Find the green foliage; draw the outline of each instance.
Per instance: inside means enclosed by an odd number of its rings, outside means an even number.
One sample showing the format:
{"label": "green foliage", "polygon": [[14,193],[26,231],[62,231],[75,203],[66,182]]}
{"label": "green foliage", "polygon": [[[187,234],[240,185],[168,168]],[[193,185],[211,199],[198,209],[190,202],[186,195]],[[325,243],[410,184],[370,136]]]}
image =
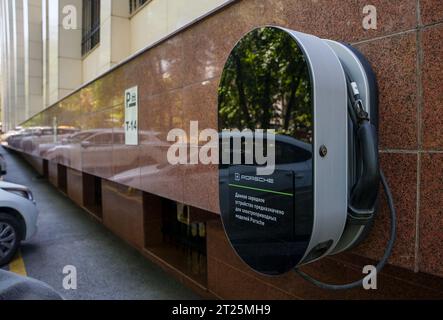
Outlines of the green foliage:
{"label": "green foliage", "polygon": [[307,141],[311,139],[312,133],[312,116],[311,85],[308,67],[303,54],[296,42],[288,33],[280,29],[267,27],[255,30],[242,39],[230,55],[223,72],[219,89],[219,109],[220,129],[236,128],[241,130],[246,129],[275,129],[277,133],[297,137]]}

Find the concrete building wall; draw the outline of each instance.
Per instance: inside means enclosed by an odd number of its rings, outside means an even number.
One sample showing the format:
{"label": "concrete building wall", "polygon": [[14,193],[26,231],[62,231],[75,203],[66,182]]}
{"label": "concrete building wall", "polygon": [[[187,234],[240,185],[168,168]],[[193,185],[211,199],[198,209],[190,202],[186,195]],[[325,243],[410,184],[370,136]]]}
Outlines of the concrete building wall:
{"label": "concrete building wall", "polygon": [[131,54],[130,41],[130,35],[131,33],[129,15],[129,6],[126,1],[112,0],[102,0],[101,5],[100,30],[100,44],[83,58],[83,82],[87,82],[93,79],[99,75],[105,72]]}
{"label": "concrete building wall", "polygon": [[41,1],[37,0],[23,0],[24,10],[24,45],[25,57],[24,61],[25,73],[25,102],[26,116],[29,117],[41,111],[43,106],[43,62],[42,9]]}
{"label": "concrete building wall", "polygon": [[23,1],[13,1],[12,7],[13,9],[13,25],[14,40],[13,44],[15,48],[14,53],[14,64],[13,62],[15,73],[15,109],[15,122],[20,123],[29,117],[26,109],[25,88],[25,50],[24,27],[24,10]]}
{"label": "concrete building wall", "polygon": [[[50,105],[67,95],[82,84],[82,67],[81,44],[82,35],[81,24],[81,0],[60,0],[55,2],[51,1],[47,2],[48,14],[46,25],[48,31],[47,46],[47,55],[43,58],[47,60],[48,71],[47,88],[48,97],[46,102],[46,106]],[[63,23],[64,16],[63,10],[67,5],[71,5],[76,8],[77,18],[77,29],[68,29],[64,28]]]}
{"label": "concrete building wall", "polygon": [[83,83],[90,81],[131,55],[155,42],[221,5],[228,0],[201,0],[186,2],[179,0],[151,0],[138,10],[132,14],[129,11],[129,6],[126,1],[116,0],[101,0],[101,39],[100,44],[83,58]]}
{"label": "concrete building wall", "polygon": [[48,0],[41,0],[41,4],[42,10],[41,9],[42,23],[42,96],[43,108],[47,106],[49,101],[49,62],[47,58],[49,51],[49,11]]}
{"label": "concrete building wall", "polygon": [[141,10],[131,17],[131,46],[131,52],[134,53],[152,43],[162,38],[214,9],[224,3],[229,2],[226,0],[196,0],[192,1],[172,0],[152,0]]}
{"label": "concrete building wall", "polygon": [[[151,0],[134,13],[130,14],[129,1],[119,0],[101,0],[100,29],[100,43],[83,57],[81,53],[82,29],[82,0],[4,0],[0,6],[3,19],[1,24],[2,46],[3,109],[2,118],[7,130],[12,129],[26,119],[58,101],[83,84],[95,78],[134,53],[173,32],[179,28],[227,1],[225,0],[201,0],[189,2],[178,0]],[[63,20],[67,14],[64,10],[68,5],[76,8],[77,28],[68,30],[63,27]]]}
{"label": "concrete building wall", "polygon": [[42,93],[42,85],[43,73],[41,37],[41,9],[40,2],[35,0],[23,0],[19,1],[3,1],[0,8],[2,17],[2,28],[1,32],[2,38],[1,48],[2,60],[1,68],[3,80],[2,83],[2,113],[4,130],[10,130],[37,112],[43,110]]}
{"label": "concrete building wall", "polygon": [[[25,120],[63,98],[84,83],[92,80],[134,53],[171,33],[227,1],[228,0],[193,1],[188,3],[178,0],[151,0],[133,13],[129,13],[129,2],[120,0],[101,0],[101,41],[97,47],[84,56],[81,55],[82,21],[82,1],[53,0],[5,0],[0,4],[1,24],[1,72],[2,82],[1,89],[3,130],[7,131],[13,129]],[[64,9],[67,5],[75,6],[77,15],[77,27],[74,31],[63,28]]]}
{"label": "concrete building wall", "polygon": [[2,113],[4,130],[9,130],[10,124],[15,122],[15,109],[11,107],[16,101],[16,92],[15,53],[15,47],[14,18],[14,2],[4,1],[1,4],[1,12],[3,25],[2,32],[2,49],[1,53],[2,59],[2,75],[3,79],[2,84],[3,84],[2,91],[2,103],[3,111]]}

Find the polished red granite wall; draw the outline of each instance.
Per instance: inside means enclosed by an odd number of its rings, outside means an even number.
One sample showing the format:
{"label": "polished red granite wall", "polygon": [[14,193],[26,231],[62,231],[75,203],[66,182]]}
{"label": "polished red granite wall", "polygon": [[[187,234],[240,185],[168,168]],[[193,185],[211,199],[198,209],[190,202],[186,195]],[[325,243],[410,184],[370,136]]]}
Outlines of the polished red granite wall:
{"label": "polished red granite wall", "polygon": [[83,194],[83,176],[82,172],[69,168],[67,170],[67,193],[70,199],[71,198],[78,206],[82,206],[84,205]]}
{"label": "polished red granite wall", "polygon": [[[340,291],[331,291],[320,289],[308,283],[292,272],[283,276],[275,277],[262,276],[250,270],[233,251],[224,234],[220,221],[215,221],[208,224],[208,287],[211,292],[215,293],[217,297],[224,299],[340,299],[441,299],[443,295],[443,282],[440,278],[422,273],[413,273],[405,269],[392,266],[387,266],[378,278],[378,290],[367,291],[362,289],[356,289]],[[303,267],[302,270],[322,281],[335,284],[352,282],[362,278],[362,266],[372,264],[372,260],[363,258],[352,253],[348,253],[337,256],[333,256]]]}
{"label": "polished red granite wall", "polygon": [[105,226],[137,248],[140,249],[144,248],[144,231],[143,210],[142,193],[139,191],[122,185],[107,181],[103,181],[102,185],[103,207],[103,222]]}
{"label": "polished red granite wall", "polygon": [[[32,154],[111,181],[213,212],[218,213],[218,185],[217,168],[204,166],[170,166],[166,160],[166,133],[173,128],[188,128],[190,120],[199,120],[201,128],[217,128],[217,86],[224,62],[235,43],[245,33],[257,26],[269,24],[282,26],[328,38],[352,43],[365,54],[375,69],[380,87],[380,138],[382,165],[392,188],[399,214],[398,239],[390,264],[405,269],[404,278],[412,277],[413,272],[423,272],[443,277],[443,110],[443,7],[439,0],[374,0],[369,4],[376,5],[378,14],[378,30],[365,31],[362,26],[362,10],[368,1],[340,0],[299,1],[285,0],[244,0],[238,1],[145,52],[55,105],[28,122],[27,126],[52,126],[56,116],[58,126],[71,126],[92,134],[94,145],[66,142],[53,146],[34,135],[31,148],[18,144],[12,146]],[[229,246],[209,250],[209,288],[221,297],[235,297],[235,292],[219,278],[227,273],[233,276],[232,285],[243,276],[257,278],[236,263]],[[139,85],[141,143],[139,147],[124,146],[122,135],[124,89]],[[353,252],[354,262],[366,258],[377,259],[381,256],[388,236],[388,223],[386,206],[384,200],[374,230],[367,241]],[[219,225],[212,228],[217,240],[209,240],[210,247],[225,241]],[[285,284],[277,281],[263,292],[279,289],[270,295],[278,296]],[[424,281],[424,287],[441,292],[441,286],[435,289],[429,283],[441,282],[441,277],[436,280]],[[315,293],[293,292],[291,296],[304,297],[315,297]],[[344,272],[336,268],[331,280],[345,280],[338,276]],[[343,264],[350,256],[340,256],[338,264]],[[138,218],[129,223],[137,229]],[[92,133],[100,133],[95,139]],[[53,171],[50,164],[50,178]],[[316,268],[321,271],[321,263]]]}
{"label": "polished red granite wall", "polygon": [[50,162],[48,165],[48,179],[50,183],[56,187],[58,187],[58,168],[57,163],[53,162]]}

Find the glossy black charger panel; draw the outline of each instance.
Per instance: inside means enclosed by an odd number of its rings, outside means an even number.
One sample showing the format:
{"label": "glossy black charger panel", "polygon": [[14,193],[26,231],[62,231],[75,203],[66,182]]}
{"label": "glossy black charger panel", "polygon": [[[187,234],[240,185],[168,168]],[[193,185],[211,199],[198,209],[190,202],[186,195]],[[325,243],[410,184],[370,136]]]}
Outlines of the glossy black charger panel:
{"label": "glossy black charger panel", "polygon": [[[257,29],[248,34],[235,46],[226,63],[219,88],[219,131],[238,129],[229,133],[220,133],[223,138],[222,149],[232,153],[229,159],[234,160],[236,153],[241,153],[240,163],[220,164],[220,199],[222,219],[226,232],[235,251],[247,264],[260,273],[275,275],[285,273],[295,267],[304,256],[309,243],[313,224],[313,118],[312,85],[308,63],[304,54],[297,42],[290,34],[278,28],[265,27]],[[247,128],[254,132],[258,129],[274,130],[275,169],[272,175],[258,175],[256,170],[259,165],[246,160],[250,151],[256,149],[248,149],[248,143],[256,147],[257,134],[248,135],[240,133]],[[240,149],[236,149],[234,145],[234,139],[241,139]],[[268,138],[265,132],[264,137],[265,152]]]}

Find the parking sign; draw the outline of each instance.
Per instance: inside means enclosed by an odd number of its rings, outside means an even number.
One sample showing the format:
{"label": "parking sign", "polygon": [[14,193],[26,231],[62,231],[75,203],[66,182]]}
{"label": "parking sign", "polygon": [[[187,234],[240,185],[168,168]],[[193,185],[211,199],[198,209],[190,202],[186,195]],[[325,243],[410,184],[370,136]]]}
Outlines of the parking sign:
{"label": "parking sign", "polygon": [[138,87],[136,86],[125,91],[125,141],[125,145],[138,145]]}

